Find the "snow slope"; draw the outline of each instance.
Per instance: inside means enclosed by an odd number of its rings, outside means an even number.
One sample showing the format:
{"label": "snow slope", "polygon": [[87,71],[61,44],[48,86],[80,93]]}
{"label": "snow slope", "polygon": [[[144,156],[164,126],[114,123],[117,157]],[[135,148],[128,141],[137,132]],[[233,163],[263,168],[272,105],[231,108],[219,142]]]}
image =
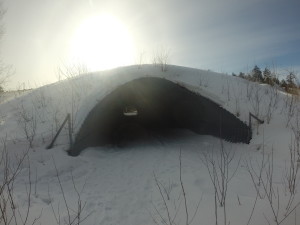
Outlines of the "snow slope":
{"label": "snow slope", "polygon": [[[228,168],[230,174],[235,174],[229,183],[226,204],[226,222],[232,224],[247,224],[255,203],[254,211],[249,224],[274,224],[274,216],[267,197],[263,194],[257,199],[257,193],[247,170],[247,163],[253,162],[255,171],[259,171],[259,162],[273,155],[273,180],[275,192],[274,196],[280,196],[280,207],[278,219],[284,217],[286,201],[289,195],[283,181],[290,162],[289,146],[294,133],[291,129],[297,130],[299,103],[297,99],[268,86],[256,84],[239,78],[207,71],[170,65],[165,73],[158,67],[151,65],[143,65],[142,67],[132,66],[78,76],[36,89],[24,95],[0,104],[0,139],[5,140],[6,148],[13,155],[21,155],[29,146],[28,139],[32,138],[33,147],[29,149],[29,159],[26,159],[14,185],[15,202],[19,211],[24,214],[29,203],[27,194],[31,183],[32,193],[30,204],[30,221],[37,217],[40,224],[59,224],[55,218],[61,217],[61,224],[68,224],[68,209],[65,204],[64,195],[72,218],[75,214],[78,200],[78,190],[83,207],[81,218],[85,220],[81,224],[164,224],[168,217],[168,212],[172,216],[176,215],[173,224],[185,224],[186,216],[181,181],[185,191],[190,220],[195,210],[197,211],[192,224],[215,224],[214,189],[205,162],[205,157],[212,157],[217,163],[221,156],[221,147],[235,156]],[[240,118],[243,122],[248,122],[249,112],[255,113],[266,122],[258,127],[253,122],[253,138],[250,145],[221,142],[215,137],[197,135],[187,130],[172,130],[167,136],[155,137],[128,143],[122,149],[111,146],[86,149],[79,157],[69,157],[65,151],[68,147],[67,133],[65,129],[52,150],[45,150],[67,113],[72,113],[72,121],[75,135],[88,113],[102,98],[119,86],[134,79],[147,76],[164,78],[180,84],[185,87],[210,99]],[[296,208],[282,224],[293,224],[300,219]],[[224,207],[218,206],[218,223],[224,224]],[[298,188],[291,209],[299,202]],[[182,181],[180,179],[180,148],[182,155],[181,159]],[[28,171],[31,171],[31,182],[28,181]],[[271,121],[267,123],[267,118],[271,112]],[[159,187],[163,190],[161,195]]]}

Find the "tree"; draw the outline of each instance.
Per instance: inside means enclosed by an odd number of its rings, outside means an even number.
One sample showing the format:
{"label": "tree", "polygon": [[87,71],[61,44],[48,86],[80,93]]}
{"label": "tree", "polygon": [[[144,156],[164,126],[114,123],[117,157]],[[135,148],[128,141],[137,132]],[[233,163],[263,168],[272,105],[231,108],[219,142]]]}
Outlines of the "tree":
{"label": "tree", "polygon": [[273,85],[273,80],[271,71],[266,67],[263,72],[263,78],[264,82],[268,84]]}
{"label": "tree", "polygon": [[274,76],[273,77],[273,82],[278,85],[280,85],[280,82],[278,78]]}
{"label": "tree", "polygon": [[[7,82],[13,73],[12,66],[10,65],[6,65],[0,58],[0,88],[3,92],[4,91],[4,87]],[[2,3],[0,1],[0,21],[2,21],[3,18],[6,12],[6,11],[3,7]],[[2,23],[0,22],[0,40],[2,39],[4,32],[4,27]]]}
{"label": "tree", "polygon": [[238,76],[242,78],[245,78],[246,77],[245,73],[241,72],[240,72]]}
{"label": "tree", "polygon": [[255,81],[262,82],[263,80],[263,78],[262,73],[260,69],[256,64],[252,70],[252,76]]}
{"label": "tree", "polygon": [[287,85],[286,81],[284,79],[283,78],[280,83],[280,86],[285,89],[286,92],[288,88]]}
{"label": "tree", "polygon": [[293,71],[289,71],[287,76],[286,79],[287,87],[290,88],[296,88],[296,76],[294,72]]}

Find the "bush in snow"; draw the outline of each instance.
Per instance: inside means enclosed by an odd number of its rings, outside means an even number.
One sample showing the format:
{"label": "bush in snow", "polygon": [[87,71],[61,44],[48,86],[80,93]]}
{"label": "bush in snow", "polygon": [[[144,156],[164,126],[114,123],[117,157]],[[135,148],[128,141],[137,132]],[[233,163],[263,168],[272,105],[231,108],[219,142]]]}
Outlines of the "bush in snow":
{"label": "bush in snow", "polygon": [[[28,157],[29,150],[27,150],[18,155],[12,156],[8,151],[6,147],[6,139],[4,139],[1,144],[2,144],[0,159],[0,170],[1,174],[0,179],[0,224],[7,225],[32,225],[36,224],[42,215],[42,210],[37,217],[31,218],[30,217],[31,213],[32,189],[31,174],[30,163]],[[26,192],[26,198],[27,200],[25,206],[19,207],[19,203],[17,199],[17,195],[15,191],[15,182],[17,178],[23,170],[23,165],[27,160],[28,166],[28,174],[24,177],[26,182],[25,186]]]}

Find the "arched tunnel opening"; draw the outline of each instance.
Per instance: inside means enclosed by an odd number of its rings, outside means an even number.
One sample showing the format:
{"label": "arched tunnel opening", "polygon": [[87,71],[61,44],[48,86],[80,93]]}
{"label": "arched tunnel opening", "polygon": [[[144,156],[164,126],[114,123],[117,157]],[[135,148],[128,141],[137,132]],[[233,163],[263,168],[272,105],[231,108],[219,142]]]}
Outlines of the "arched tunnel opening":
{"label": "arched tunnel opening", "polygon": [[249,143],[252,135],[250,128],[236,117],[212,101],[200,95],[196,94],[177,84],[162,78],[145,77],[137,79],[129,82],[119,87],[113,91],[97,104],[90,112],[86,118],[77,135],[74,143],[68,151],[69,155],[75,156],[79,155],[82,150],[88,147],[101,146],[108,144],[119,144],[128,141],[133,141],[155,135],[160,135],[165,134],[172,129],[188,129],[198,134],[211,135],[233,142],[238,142]]}

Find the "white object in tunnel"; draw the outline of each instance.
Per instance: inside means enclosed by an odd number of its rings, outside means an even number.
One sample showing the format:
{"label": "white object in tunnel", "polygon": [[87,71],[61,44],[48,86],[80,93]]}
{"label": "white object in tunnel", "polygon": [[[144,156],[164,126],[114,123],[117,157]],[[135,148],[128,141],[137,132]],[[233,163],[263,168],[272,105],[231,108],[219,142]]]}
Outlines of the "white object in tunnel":
{"label": "white object in tunnel", "polygon": [[123,111],[123,115],[126,116],[137,116],[138,114],[138,112],[136,108],[134,107],[127,106],[129,107],[125,107]]}

